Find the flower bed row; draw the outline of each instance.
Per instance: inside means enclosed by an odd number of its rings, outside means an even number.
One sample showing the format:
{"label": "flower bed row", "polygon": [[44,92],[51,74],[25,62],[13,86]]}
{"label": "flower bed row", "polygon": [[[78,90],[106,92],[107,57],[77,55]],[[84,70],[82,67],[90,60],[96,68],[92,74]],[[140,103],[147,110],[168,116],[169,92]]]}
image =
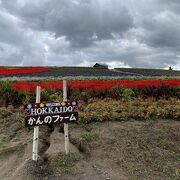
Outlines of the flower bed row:
{"label": "flower bed row", "polygon": [[[73,100],[82,100],[87,102],[91,99],[99,98],[102,99],[109,98],[116,99],[120,99],[133,100],[138,97],[145,98],[152,97],[156,99],[160,99],[162,98],[166,99],[173,98],[180,99],[180,80],[175,79],[167,80],[105,80],[98,80],[72,81],[68,81],[68,99]],[[20,81],[16,82],[6,81],[2,81],[0,84],[0,104],[13,104],[14,106],[19,105],[25,104],[29,102],[35,102],[35,94],[36,86],[39,85],[42,87],[41,100],[46,102],[49,101],[54,102],[62,100],[62,89],[63,85],[62,81],[37,81],[39,82],[31,81]]]}
{"label": "flower bed row", "polygon": [[152,120],[159,119],[169,119],[180,120],[180,100],[179,100],[172,98],[168,100],[161,99],[157,101],[156,99],[152,98],[144,99],[140,98],[136,98],[134,101],[114,100],[110,99],[98,100],[91,103],[87,104],[87,106],[83,104],[79,104],[80,114],[79,116],[80,122],[85,123],[89,123],[93,121],[99,122],[112,120],[110,121],[123,121],[132,119],[143,120],[154,119]]}
{"label": "flower bed row", "polygon": [[[90,90],[94,91],[95,90],[106,90],[113,87],[118,86],[122,86],[126,88],[141,88],[153,86],[156,87],[160,87],[162,84],[168,86],[172,87],[176,87],[180,86],[180,79],[173,79],[171,80],[97,80],[77,81],[70,81],[68,82],[68,86],[73,89],[86,90],[90,91]],[[51,90],[53,91],[57,90],[62,89],[63,83],[62,85],[62,81],[54,81],[40,82],[20,81],[12,84],[12,89],[16,91],[34,92],[36,88],[37,85],[39,85],[43,88],[47,90]]]}
{"label": "flower bed row", "polygon": [[15,68],[12,68],[0,67],[0,75],[13,75],[26,74],[30,74],[44,72],[48,71],[48,68],[44,67],[23,67],[17,68],[19,67]]}
{"label": "flower bed row", "polygon": [[[79,123],[89,123],[93,121],[125,120],[134,119],[142,120],[147,119],[158,119],[158,118],[179,120],[180,116],[180,80],[176,79],[167,80],[104,80],[68,81],[68,100],[78,100],[79,104]],[[63,85],[62,81],[26,81],[12,82],[7,80],[0,83],[0,106],[8,107],[8,105],[13,105],[15,108],[31,102],[35,102],[35,90],[37,85],[42,86],[41,98],[41,102],[57,102],[62,101],[62,89]]]}

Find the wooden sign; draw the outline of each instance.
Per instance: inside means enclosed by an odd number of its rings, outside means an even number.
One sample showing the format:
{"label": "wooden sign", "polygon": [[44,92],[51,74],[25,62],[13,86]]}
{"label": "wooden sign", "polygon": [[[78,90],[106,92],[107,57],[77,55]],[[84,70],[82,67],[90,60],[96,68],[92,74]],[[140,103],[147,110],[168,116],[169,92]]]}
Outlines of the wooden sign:
{"label": "wooden sign", "polygon": [[28,104],[24,106],[25,122],[25,126],[27,127],[34,126],[47,125],[61,123],[76,122],[78,119],[78,114],[77,109],[78,111],[78,105],[76,101],[72,101],[74,102],[64,102],[58,103],[60,102],[50,103],[40,103]]}

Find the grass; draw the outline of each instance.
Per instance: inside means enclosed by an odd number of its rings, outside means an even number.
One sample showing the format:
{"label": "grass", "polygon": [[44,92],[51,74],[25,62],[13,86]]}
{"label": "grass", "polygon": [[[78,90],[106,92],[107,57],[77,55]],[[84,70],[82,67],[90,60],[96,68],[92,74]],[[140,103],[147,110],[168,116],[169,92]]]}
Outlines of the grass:
{"label": "grass", "polygon": [[[180,155],[176,157],[176,160],[180,162]],[[180,169],[179,168],[179,170],[180,170]]]}
{"label": "grass", "polygon": [[1,141],[0,148],[0,156],[3,156],[8,155],[15,152],[20,151],[22,152],[22,150],[24,147],[24,145],[23,144],[11,145],[7,144],[9,143],[2,143]]}
{"label": "grass", "polygon": [[91,142],[99,139],[99,133],[98,133],[94,131],[90,131],[90,132],[85,133],[82,138],[84,142],[90,143]]}
{"label": "grass", "polygon": [[180,76],[180,71],[178,70],[172,70],[156,69],[151,69],[135,68],[114,68],[117,70],[125,72],[134,73],[135,73],[147,76]]}
{"label": "grass", "polygon": [[100,136],[98,132],[94,131],[93,131],[91,127],[86,125],[82,123],[81,124],[80,122],[79,127],[83,128],[87,131],[89,132],[87,132],[82,134],[80,137],[76,138],[71,138],[71,143],[72,143],[78,148],[80,152],[87,154],[91,153],[90,152],[90,149],[91,143],[99,139]]}
{"label": "grass", "polygon": [[0,141],[0,151],[5,148],[7,147],[7,143],[3,141]]}
{"label": "grass", "polygon": [[148,147],[148,139],[142,136],[138,136],[140,137],[136,137],[136,141],[138,145],[141,149],[147,149]]}
{"label": "grass", "polygon": [[54,157],[51,162],[50,166],[54,169],[54,168],[57,169],[61,168],[62,171],[66,172],[66,173],[70,171],[71,168],[74,168],[72,167],[76,164],[75,163],[79,161],[79,157],[75,154],[74,153],[70,153],[67,155],[63,153],[58,153],[57,156]]}

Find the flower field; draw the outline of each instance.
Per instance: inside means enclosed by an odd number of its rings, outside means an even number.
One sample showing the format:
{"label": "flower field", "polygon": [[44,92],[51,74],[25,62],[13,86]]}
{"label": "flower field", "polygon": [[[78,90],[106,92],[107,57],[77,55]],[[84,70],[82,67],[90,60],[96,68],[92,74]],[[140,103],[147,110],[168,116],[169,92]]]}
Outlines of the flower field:
{"label": "flower field", "polygon": [[[68,94],[69,98],[74,98],[78,100],[84,100],[86,101],[91,98],[115,98],[113,99],[128,98],[133,99],[139,96],[146,97],[154,97],[158,99],[162,97],[165,98],[175,97],[176,98],[180,98],[180,79],[171,79],[159,80],[154,80],[86,80],[68,81]],[[62,81],[18,81],[14,82],[8,81],[2,81],[0,88],[0,92],[2,97],[5,93],[13,94],[15,93],[19,95],[23,93],[25,97],[28,94],[34,95],[37,85],[41,86],[43,92],[47,92],[41,96],[46,96],[45,100],[46,99],[50,100],[50,94],[56,94],[62,95],[62,91],[63,85]]]}
{"label": "flower field", "polygon": [[37,73],[44,72],[48,71],[48,68],[44,67],[22,67],[18,68],[20,67],[15,68],[17,67],[10,68],[4,67],[0,67],[0,75],[17,75],[28,74],[32,74]]}
{"label": "flower field", "polygon": [[[88,77],[101,77],[105,76],[116,77],[127,77],[128,75],[133,76],[133,73],[128,73],[120,72],[112,70],[104,69],[97,69],[90,67],[20,67],[22,68],[14,67],[9,68],[7,67],[2,67],[0,70],[0,78],[5,77],[11,77],[12,75],[15,77],[32,77],[30,78],[39,77],[45,77],[49,79],[49,77],[56,77],[54,78],[63,77],[75,77],[79,76]],[[134,76],[138,76],[136,73]]]}
{"label": "flower field", "polygon": [[157,101],[157,100],[151,98],[145,99],[139,98],[134,99],[136,100],[130,101],[118,100],[108,99],[98,100],[91,103],[86,106],[81,106],[80,119],[83,122],[88,123],[94,121],[108,121],[110,118],[112,121],[116,121],[120,120],[123,121],[131,119],[137,120],[158,119],[169,119],[180,120],[180,102],[176,99],[172,98],[168,100],[166,100],[162,99]]}
{"label": "flower field", "polygon": [[[70,81],[68,82],[68,86],[72,89],[86,90],[91,91],[99,90],[101,91],[106,90],[113,87],[117,86],[121,86],[125,88],[142,88],[152,86],[156,87],[160,87],[162,85],[166,85],[172,87],[176,87],[180,86],[180,81],[179,79],[175,79],[173,80],[96,80],[76,81]],[[20,81],[12,84],[12,89],[16,91],[33,92],[35,91],[37,85],[38,85],[47,90],[53,90],[53,91],[62,89],[63,83],[62,85],[62,81],[54,81],[40,82]]]}
{"label": "flower field", "polygon": [[[179,117],[180,87],[180,79],[145,79],[147,80],[140,79],[112,80],[70,80],[67,82],[68,88],[68,100],[76,100],[80,102],[79,104],[80,106],[79,110],[82,111],[81,116],[80,116],[83,122],[99,121],[102,120],[102,116],[105,111],[101,111],[104,105],[104,108],[108,106],[113,111],[118,107],[117,111],[112,114],[107,112],[108,116],[105,114],[103,121],[107,119],[106,117],[110,118],[119,119],[129,119],[133,118],[142,119],[149,119],[153,117],[160,117],[177,119],[178,121]],[[63,85],[62,80],[44,81],[40,80],[34,81],[7,81],[1,81],[0,86],[0,105],[8,107],[8,105],[13,105],[14,107],[18,107],[31,102],[35,102],[35,91],[37,85],[41,86],[42,90],[41,95],[41,102],[55,102],[62,101],[62,91]],[[93,105],[100,103],[99,110]],[[87,106],[86,110],[82,108],[82,103],[84,103],[83,107]],[[87,113],[90,119],[85,120]],[[123,106],[114,105],[115,101],[117,105],[119,103]],[[91,105],[92,104],[93,109],[91,112]]]}
{"label": "flower field", "polygon": [[52,66],[46,67],[7,67],[3,66],[1,67],[0,68],[0,79],[3,78],[11,78],[11,80],[13,75],[13,77],[22,78],[24,77],[29,78],[38,78],[43,77],[47,79],[55,78],[70,77],[74,78],[75,77],[84,77],[94,79],[105,77],[110,77],[115,79],[130,78],[147,78],[156,77],[160,78],[165,77],[180,77],[180,71],[176,70],[168,71],[170,70],[154,69],[142,69],[124,68],[104,69],[103,68],[83,67],[50,67]]}

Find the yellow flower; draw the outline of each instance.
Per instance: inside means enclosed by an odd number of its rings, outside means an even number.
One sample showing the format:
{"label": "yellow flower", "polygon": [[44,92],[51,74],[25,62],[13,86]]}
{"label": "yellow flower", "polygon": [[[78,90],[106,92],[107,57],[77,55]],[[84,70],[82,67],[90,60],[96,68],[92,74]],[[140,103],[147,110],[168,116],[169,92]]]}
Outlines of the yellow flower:
{"label": "yellow flower", "polygon": [[40,105],[41,109],[42,108],[45,106],[42,102]]}
{"label": "yellow flower", "polygon": [[62,102],[61,105],[64,106],[67,104],[64,102]]}

